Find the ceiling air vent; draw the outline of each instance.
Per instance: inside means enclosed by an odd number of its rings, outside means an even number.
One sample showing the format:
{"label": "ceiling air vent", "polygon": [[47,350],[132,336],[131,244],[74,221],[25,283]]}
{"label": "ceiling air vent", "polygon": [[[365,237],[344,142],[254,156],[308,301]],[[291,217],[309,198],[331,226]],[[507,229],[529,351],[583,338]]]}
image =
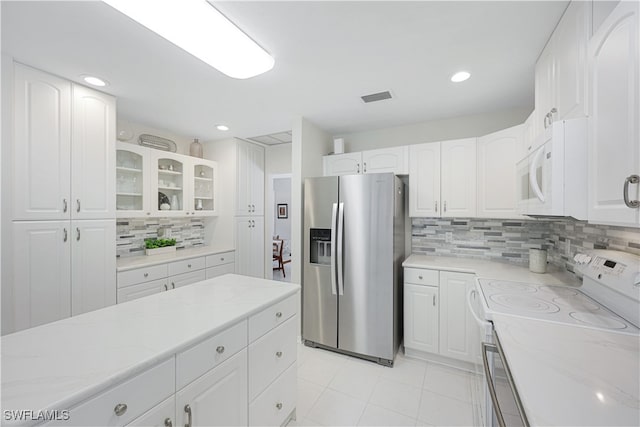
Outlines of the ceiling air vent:
{"label": "ceiling air vent", "polygon": [[367,95],[361,96],[361,99],[366,103],[368,103],[391,99],[392,97],[389,91],[383,91],[385,92],[381,92]]}

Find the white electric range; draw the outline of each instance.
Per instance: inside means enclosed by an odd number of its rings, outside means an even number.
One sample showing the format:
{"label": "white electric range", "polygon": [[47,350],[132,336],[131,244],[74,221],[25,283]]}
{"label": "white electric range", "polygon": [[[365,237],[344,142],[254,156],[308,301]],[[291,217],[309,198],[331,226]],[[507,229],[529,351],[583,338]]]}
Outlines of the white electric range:
{"label": "white electric range", "polygon": [[476,319],[483,341],[476,349],[478,372],[485,377],[485,396],[480,399],[483,410],[481,416],[484,426],[528,425],[528,421],[513,381],[498,338],[491,322],[495,314],[518,317],[585,328],[592,328],[610,332],[640,336],[640,257],[626,253],[602,250],[595,250],[588,255],[581,254],[576,256],[577,270],[583,274],[583,283],[581,287],[555,286],[480,278],[476,280],[476,288],[469,293],[468,300],[472,313]]}

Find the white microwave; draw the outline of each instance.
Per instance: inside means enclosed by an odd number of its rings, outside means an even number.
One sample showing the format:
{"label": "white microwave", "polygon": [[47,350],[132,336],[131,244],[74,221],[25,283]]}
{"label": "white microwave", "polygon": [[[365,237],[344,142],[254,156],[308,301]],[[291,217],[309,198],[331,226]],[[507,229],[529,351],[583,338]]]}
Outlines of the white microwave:
{"label": "white microwave", "polygon": [[587,220],[587,118],[581,118],[554,122],[545,132],[537,147],[528,155],[517,163],[517,184],[518,212],[523,215],[534,216],[551,216],[570,217],[583,220]]}

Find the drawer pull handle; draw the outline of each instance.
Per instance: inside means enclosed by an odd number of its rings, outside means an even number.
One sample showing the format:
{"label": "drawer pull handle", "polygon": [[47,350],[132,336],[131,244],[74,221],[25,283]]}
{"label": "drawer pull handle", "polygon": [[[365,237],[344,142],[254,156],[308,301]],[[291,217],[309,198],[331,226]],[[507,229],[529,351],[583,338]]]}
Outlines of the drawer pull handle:
{"label": "drawer pull handle", "polygon": [[114,409],[114,412],[116,416],[121,416],[125,414],[128,408],[126,404],[125,404],[120,403],[116,405]]}
{"label": "drawer pull handle", "polygon": [[225,347],[223,346],[219,346],[216,348],[216,352],[220,354],[224,353],[225,349]]}
{"label": "drawer pull handle", "polygon": [[170,418],[166,418],[164,421],[164,426],[167,427],[172,427],[172,420]]}
{"label": "drawer pull handle", "polygon": [[193,266],[190,264],[188,264],[188,268],[191,268]]}
{"label": "drawer pull handle", "polygon": [[149,276],[149,273],[144,273],[144,276],[145,278]]}
{"label": "drawer pull handle", "polygon": [[279,410],[281,410],[283,406],[283,404],[279,402],[279,403],[276,404],[276,408]]}
{"label": "drawer pull handle", "polygon": [[282,312],[277,312],[276,314],[276,318],[281,318],[282,316]]}
{"label": "drawer pull handle", "polygon": [[165,291],[168,291],[168,287],[167,284],[164,284],[164,287]]}
{"label": "drawer pull handle", "polygon": [[283,354],[281,351],[277,351],[279,352],[276,352],[276,356],[279,358],[281,358]]}
{"label": "drawer pull handle", "polygon": [[175,289],[175,284],[176,283],[172,282],[171,281],[172,289]]}
{"label": "drawer pull handle", "polygon": [[418,277],[421,281],[423,278],[423,276],[418,276]]}
{"label": "drawer pull handle", "polygon": [[224,260],[223,256],[222,258],[220,258],[221,261],[225,261]]}
{"label": "drawer pull handle", "polygon": [[190,407],[191,406],[187,404],[184,408],[184,412],[187,414],[188,418],[187,422],[185,425],[185,427],[191,427],[192,423],[192,412]]}

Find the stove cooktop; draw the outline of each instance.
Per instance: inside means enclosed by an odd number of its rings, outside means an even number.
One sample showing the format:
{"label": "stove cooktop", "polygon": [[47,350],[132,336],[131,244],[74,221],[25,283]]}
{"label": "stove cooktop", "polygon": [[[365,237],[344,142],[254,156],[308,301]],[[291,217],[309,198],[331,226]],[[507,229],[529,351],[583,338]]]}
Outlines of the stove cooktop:
{"label": "stove cooktop", "polygon": [[505,314],[579,326],[639,335],[640,329],[608,309],[576,288],[484,279],[479,279],[478,283],[481,289],[487,318],[491,318],[491,313]]}

